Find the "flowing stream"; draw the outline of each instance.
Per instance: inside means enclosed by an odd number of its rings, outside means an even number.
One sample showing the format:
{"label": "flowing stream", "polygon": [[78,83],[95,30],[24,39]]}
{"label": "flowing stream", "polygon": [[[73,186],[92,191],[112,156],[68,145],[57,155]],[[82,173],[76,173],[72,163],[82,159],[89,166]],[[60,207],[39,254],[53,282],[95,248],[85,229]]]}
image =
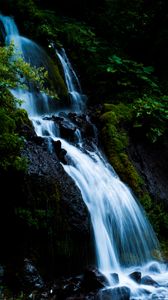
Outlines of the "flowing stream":
{"label": "flowing stream", "polygon": [[[27,111],[38,136],[46,137],[49,141],[54,140],[60,140],[63,148],[67,151],[68,164],[63,165],[64,169],[73,179],[81,191],[84,200],[90,213],[94,236],[97,265],[100,271],[106,275],[110,286],[128,286],[131,291],[131,299],[168,299],[168,271],[165,264],[155,258],[161,257],[159,244],[155,234],[147,218],[143,209],[128,187],[119,178],[102,153],[98,150],[96,145],[92,145],[92,148],[88,150],[84,145],[82,134],[78,128],[75,133],[77,141],[76,144],[70,143],[60,136],[58,127],[51,117],[53,115],[58,116],[60,112],[57,103],[53,103],[53,100],[43,93],[37,92],[30,87],[30,91],[16,90],[12,90],[13,95],[24,101],[22,105]],[[47,55],[43,49],[31,40],[20,36],[14,20],[10,17],[0,16],[0,21],[3,25],[6,33],[6,43],[8,44],[13,40],[16,50],[17,55],[22,55],[25,60],[36,66],[46,66],[48,60]],[[73,69],[71,64],[66,55],[65,50],[55,51],[62,66],[69,95],[71,104],[68,111],[77,113],[79,115],[85,112],[86,102],[86,98],[82,93],[79,81],[77,76]],[[150,284],[139,284],[132,280],[129,275],[136,271],[141,272],[142,276],[150,276],[160,285],[157,287]],[[117,273],[119,277],[119,282],[114,284],[113,280],[112,273]]]}

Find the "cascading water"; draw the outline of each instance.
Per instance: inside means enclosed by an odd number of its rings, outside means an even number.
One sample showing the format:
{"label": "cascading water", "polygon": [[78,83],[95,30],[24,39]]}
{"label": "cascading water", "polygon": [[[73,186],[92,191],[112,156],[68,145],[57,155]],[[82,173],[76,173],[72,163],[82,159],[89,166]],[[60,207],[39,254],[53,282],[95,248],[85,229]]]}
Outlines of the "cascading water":
{"label": "cascading water", "polygon": [[[39,93],[37,98],[36,92],[30,91],[18,91],[11,91],[14,95],[24,100],[23,106],[27,111],[36,131],[37,135],[45,137],[55,140],[59,139],[67,153],[68,164],[63,165],[65,170],[74,180],[81,191],[84,200],[90,213],[93,228],[97,262],[97,267],[108,277],[109,285],[116,286],[128,286],[131,290],[131,299],[168,299],[168,271],[166,271],[166,267],[162,262],[158,262],[154,259],[156,254],[160,256],[159,244],[151,226],[147,219],[141,206],[133,196],[129,188],[122,182],[95,145],[91,150],[85,149],[81,133],[78,128],[75,133],[78,141],[76,146],[59,137],[59,131],[54,121],[52,120],[51,115],[59,113],[56,106],[51,105],[49,98],[44,94]],[[78,79],[66,55],[64,50],[56,53],[62,65],[68,90],[70,94],[71,104],[69,111],[78,113],[82,112],[85,106],[85,98],[82,94]],[[20,37],[14,21],[10,18],[1,16],[0,21],[4,24],[7,44],[13,38],[15,46],[29,62],[29,50],[36,49],[40,50],[40,55],[45,58],[46,54],[40,47],[30,40]],[[157,281],[160,287],[156,287],[149,283],[145,285],[137,283],[130,278],[129,274],[136,271],[140,271],[142,275],[150,275],[153,279]],[[119,283],[114,284],[111,274],[115,272],[119,275]],[[30,62],[39,65],[35,60]],[[144,292],[145,289],[149,293]]]}
{"label": "cascading water", "polygon": [[57,55],[59,58],[63,68],[68,91],[70,96],[71,104],[71,110],[78,113],[82,112],[85,108],[85,103],[86,97],[83,95],[82,94],[81,87],[78,78],[75,73],[67,56],[64,49],[63,48],[60,52],[58,51],[57,50]]}

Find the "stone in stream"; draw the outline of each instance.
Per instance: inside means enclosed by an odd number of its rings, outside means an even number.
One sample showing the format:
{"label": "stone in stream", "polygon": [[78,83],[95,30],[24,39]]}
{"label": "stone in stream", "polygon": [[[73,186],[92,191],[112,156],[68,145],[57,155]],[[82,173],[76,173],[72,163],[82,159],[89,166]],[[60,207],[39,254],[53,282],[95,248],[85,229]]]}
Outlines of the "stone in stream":
{"label": "stone in stream", "polygon": [[141,272],[136,271],[132,273],[129,275],[130,278],[139,284],[141,281]]}
{"label": "stone in stream", "polygon": [[159,285],[156,281],[152,279],[153,278],[149,276],[145,276],[141,278],[141,284],[154,286],[155,287],[159,287]]}
{"label": "stone in stream", "polygon": [[130,289],[128,287],[124,286],[121,287],[111,288],[100,290],[96,296],[95,300],[129,300],[130,298]]}
{"label": "stone in stream", "polygon": [[160,273],[160,269],[158,263],[154,263],[156,262],[153,263],[150,265],[148,270],[153,273],[156,274],[156,273]]}
{"label": "stone in stream", "polygon": [[76,129],[76,125],[75,127],[74,124],[69,121],[65,120],[64,120],[60,122],[59,123],[59,128],[61,137],[64,138],[70,139],[74,138],[74,134]]}

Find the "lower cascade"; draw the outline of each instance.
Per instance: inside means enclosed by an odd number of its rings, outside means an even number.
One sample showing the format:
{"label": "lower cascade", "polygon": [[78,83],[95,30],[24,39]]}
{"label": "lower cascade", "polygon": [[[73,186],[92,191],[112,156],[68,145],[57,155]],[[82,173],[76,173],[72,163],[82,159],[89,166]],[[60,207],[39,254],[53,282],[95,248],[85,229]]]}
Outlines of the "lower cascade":
{"label": "lower cascade", "polygon": [[[107,277],[107,287],[100,291],[97,299],[164,299],[168,299],[168,270],[166,265],[162,262],[159,244],[155,234],[147,218],[143,209],[128,187],[122,182],[114,170],[110,165],[93,140],[89,141],[89,146],[86,145],[81,132],[70,116],[80,116],[85,112],[86,98],[82,93],[78,78],[71,65],[63,49],[55,52],[63,69],[67,87],[70,97],[70,105],[64,112],[60,112],[56,104],[51,103],[51,99],[45,94],[38,95],[38,102],[36,93],[31,88],[29,91],[11,90],[14,96],[24,100],[23,107],[26,109],[33,124],[37,135],[48,139],[49,151],[52,151],[51,141],[60,141],[62,148],[66,150],[65,160],[62,164],[65,170],[73,179],[80,190],[84,201],[89,211],[92,224],[97,268]],[[31,54],[33,60],[33,49],[39,52],[38,65],[43,65],[43,59],[44,51],[40,47],[30,40],[24,38],[20,36],[13,19],[8,17],[0,16],[0,20],[3,24],[6,32],[6,42],[8,43],[12,39],[25,59]],[[74,128],[74,140],[70,142],[62,138],[60,132],[58,124],[54,120],[53,116],[57,118],[61,117],[70,126]],[[87,116],[86,115],[87,122],[92,126]],[[114,280],[114,274],[117,274],[117,280]],[[36,61],[33,61],[33,65],[36,65]]]}

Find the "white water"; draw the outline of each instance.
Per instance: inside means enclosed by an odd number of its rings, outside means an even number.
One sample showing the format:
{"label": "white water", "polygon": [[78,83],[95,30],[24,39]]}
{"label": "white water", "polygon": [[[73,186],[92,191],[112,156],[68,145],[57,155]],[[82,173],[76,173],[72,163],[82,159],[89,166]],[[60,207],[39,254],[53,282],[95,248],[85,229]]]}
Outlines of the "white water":
{"label": "white water", "polygon": [[77,113],[81,113],[85,109],[85,105],[86,97],[83,95],[82,94],[81,87],[77,76],[71,65],[71,64],[66,54],[64,49],[59,50],[61,51],[57,51],[57,55],[62,65],[62,67],[64,71],[65,80],[66,82],[68,91],[70,96],[71,104],[71,110]]}
{"label": "white water", "polygon": [[[62,147],[67,150],[67,155],[71,163],[68,165],[64,165],[64,169],[74,180],[80,189],[84,200],[90,213],[93,227],[97,262],[97,266],[108,278],[110,285],[114,285],[110,274],[115,272],[119,274],[120,286],[126,285],[130,287],[131,291],[132,299],[168,299],[168,271],[163,263],[155,261],[155,255],[160,256],[159,244],[151,226],[148,221],[142,208],[132,194],[130,190],[119,178],[98,149],[93,151],[89,151],[83,148],[81,132],[76,129],[76,135],[80,149],[59,137],[59,131],[53,120],[45,120],[44,117],[53,114],[55,108],[45,94],[38,94],[33,91],[18,91],[12,91],[14,95],[24,100],[23,106],[28,112],[30,118],[34,125],[37,135],[49,138],[54,140],[61,139]],[[66,84],[71,94],[71,111],[81,112],[85,105],[84,98],[81,94],[80,84],[64,51],[57,54],[62,64],[65,75]],[[32,49],[39,49],[40,53],[39,57],[43,57],[44,52],[40,47],[30,40],[20,37],[14,21],[10,18],[1,16],[0,19],[3,23],[6,31],[6,40],[8,43],[11,35],[20,52],[22,48],[22,54],[32,52]],[[130,279],[128,275],[136,270],[139,271],[144,275],[149,275],[163,287],[158,288],[148,285],[139,285]],[[148,296],[139,288],[144,288],[151,292]],[[31,63],[36,64],[36,60],[35,62],[32,57]],[[27,43],[21,43],[24,39]]]}

